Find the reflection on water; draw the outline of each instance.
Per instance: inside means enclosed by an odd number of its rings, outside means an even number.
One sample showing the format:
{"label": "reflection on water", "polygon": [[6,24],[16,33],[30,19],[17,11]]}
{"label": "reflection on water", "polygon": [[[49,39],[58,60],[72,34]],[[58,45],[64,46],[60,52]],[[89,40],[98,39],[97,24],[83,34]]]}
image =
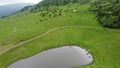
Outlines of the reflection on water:
{"label": "reflection on water", "polygon": [[8,68],[72,68],[78,66],[88,65],[88,64],[92,63],[93,59],[90,53],[86,50],[76,46],[63,46],[65,47],[61,47],[53,49],[48,50],[36,55],[26,59],[20,60],[14,63],[7,67]]}

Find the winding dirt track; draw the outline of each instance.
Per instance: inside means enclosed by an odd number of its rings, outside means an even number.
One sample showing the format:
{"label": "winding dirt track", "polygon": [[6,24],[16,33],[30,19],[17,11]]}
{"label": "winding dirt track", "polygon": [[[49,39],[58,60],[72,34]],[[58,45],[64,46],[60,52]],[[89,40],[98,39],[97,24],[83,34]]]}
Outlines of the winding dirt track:
{"label": "winding dirt track", "polygon": [[4,49],[0,50],[0,55],[9,51],[10,50],[15,48],[16,47],[24,44],[30,42],[43,36],[51,32],[55,31],[59,29],[70,27],[74,27],[85,28],[89,28],[100,29],[104,29],[117,32],[120,32],[119,30],[110,29],[98,27],[88,26],[63,26],[61,27],[57,27],[47,31],[47,32],[41,34],[37,36],[27,40],[21,42],[17,44],[11,46]]}

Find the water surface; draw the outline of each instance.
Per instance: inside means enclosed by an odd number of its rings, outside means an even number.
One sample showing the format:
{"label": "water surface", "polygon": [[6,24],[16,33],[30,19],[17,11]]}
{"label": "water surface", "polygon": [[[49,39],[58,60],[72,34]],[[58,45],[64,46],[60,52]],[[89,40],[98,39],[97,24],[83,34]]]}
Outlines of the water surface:
{"label": "water surface", "polygon": [[63,47],[56,48],[48,50],[47,50],[39,54],[38,54],[26,59],[20,60],[8,66],[7,68],[72,68],[74,67],[87,65],[91,63],[92,63],[93,59],[91,54],[86,50],[76,46],[65,46]]}

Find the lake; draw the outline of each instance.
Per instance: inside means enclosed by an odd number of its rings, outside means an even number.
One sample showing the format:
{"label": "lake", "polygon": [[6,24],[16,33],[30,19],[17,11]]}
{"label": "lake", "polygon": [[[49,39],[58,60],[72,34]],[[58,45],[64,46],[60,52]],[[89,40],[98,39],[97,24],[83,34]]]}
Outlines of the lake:
{"label": "lake", "polygon": [[52,49],[47,50],[40,53],[31,57],[24,59],[18,61],[8,66],[7,68],[72,68],[74,67],[87,65],[92,63],[93,62],[93,58],[92,56],[87,50],[77,46],[62,46],[64,47],[60,47]]}

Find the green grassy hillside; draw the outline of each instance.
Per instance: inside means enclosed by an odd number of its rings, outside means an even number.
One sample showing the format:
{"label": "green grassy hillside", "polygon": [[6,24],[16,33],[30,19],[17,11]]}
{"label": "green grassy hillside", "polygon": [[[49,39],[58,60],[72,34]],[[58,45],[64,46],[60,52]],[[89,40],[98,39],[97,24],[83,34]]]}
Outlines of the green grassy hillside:
{"label": "green grassy hillside", "polygon": [[[89,12],[88,12],[87,8],[90,6],[80,6],[77,4],[73,5],[71,5],[61,6],[63,7],[59,6],[58,7],[54,6],[49,8],[52,10],[62,10],[62,16],[58,16],[50,18],[48,18],[48,16],[50,13],[49,14],[44,10],[40,12],[35,13],[27,12],[17,14],[4,19],[0,20],[0,44],[1,42],[0,47],[2,50],[5,47],[18,43],[31,38],[38,35],[43,33],[49,30],[50,29],[57,27],[64,26],[69,26],[73,25],[80,26],[99,26],[96,21],[97,20],[93,19],[95,16],[95,15]],[[44,17],[40,16],[41,13],[45,13],[48,14]],[[73,12],[73,8],[74,9],[78,10],[78,12]],[[63,12],[66,10],[67,10],[67,12]],[[58,15],[57,11],[56,14],[57,15]],[[54,15],[53,13],[50,15]],[[88,20],[89,18],[89,22]]]}
{"label": "green grassy hillside", "polygon": [[[120,53],[119,54],[120,45],[119,47],[120,41],[120,32],[108,30],[109,29],[104,30],[103,28],[84,27],[78,26],[80,27],[74,26],[70,26],[72,27],[64,27],[49,33],[31,42],[25,44],[21,46],[17,47],[2,55],[0,57],[1,68],[6,68],[4,67],[11,63],[19,59],[21,59],[26,57],[31,56],[38,53],[43,51],[47,49],[58,47],[66,45],[77,45],[86,49],[89,49],[94,58],[94,62],[90,65],[82,67],[85,68],[117,68],[119,67],[119,63],[120,57],[119,59]],[[8,61],[5,61],[6,60]]]}
{"label": "green grassy hillside", "polygon": [[[23,42],[28,39],[30,39],[38,36],[42,34],[44,34],[44,35],[24,44],[23,44],[20,46],[14,48],[9,51],[4,53],[0,55],[0,68],[5,68],[10,64],[20,59],[26,58],[41,52],[48,49],[68,45],[76,45],[82,47],[86,49],[89,49],[94,58],[94,62],[91,64],[87,66],[79,67],[77,68],[119,68],[120,66],[120,57],[119,59],[120,53],[120,45],[119,47],[120,41],[120,32],[119,30],[107,29],[102,27],[97,23],[95,18],[95,14],[92,13],[88,11],[89,5],[69,4],[68,5],[62,6],[52,6],[48,9],[51,10],[56,10],[56,12],[54,13],[48,12],[50,13],[46,13],[46,10],[43,10],[39,12],[34,13],[26,11],[26,12],[19,13],[4,19],[0,19],[0,43],[1,43],[0,47],[0,51],[4,51],[4,49],[14,46],[18,43]],[[61,11],[61,15],[59,15],[60,9]],[[77,10],[77,12],[73,12],[73,10]],[[45,14],[47,14],[45,16],[44,16],[40,14]],[[49,15],[53,15],[51,16],[49,18]],[[46,31],[51,31],[49,32]]]}

